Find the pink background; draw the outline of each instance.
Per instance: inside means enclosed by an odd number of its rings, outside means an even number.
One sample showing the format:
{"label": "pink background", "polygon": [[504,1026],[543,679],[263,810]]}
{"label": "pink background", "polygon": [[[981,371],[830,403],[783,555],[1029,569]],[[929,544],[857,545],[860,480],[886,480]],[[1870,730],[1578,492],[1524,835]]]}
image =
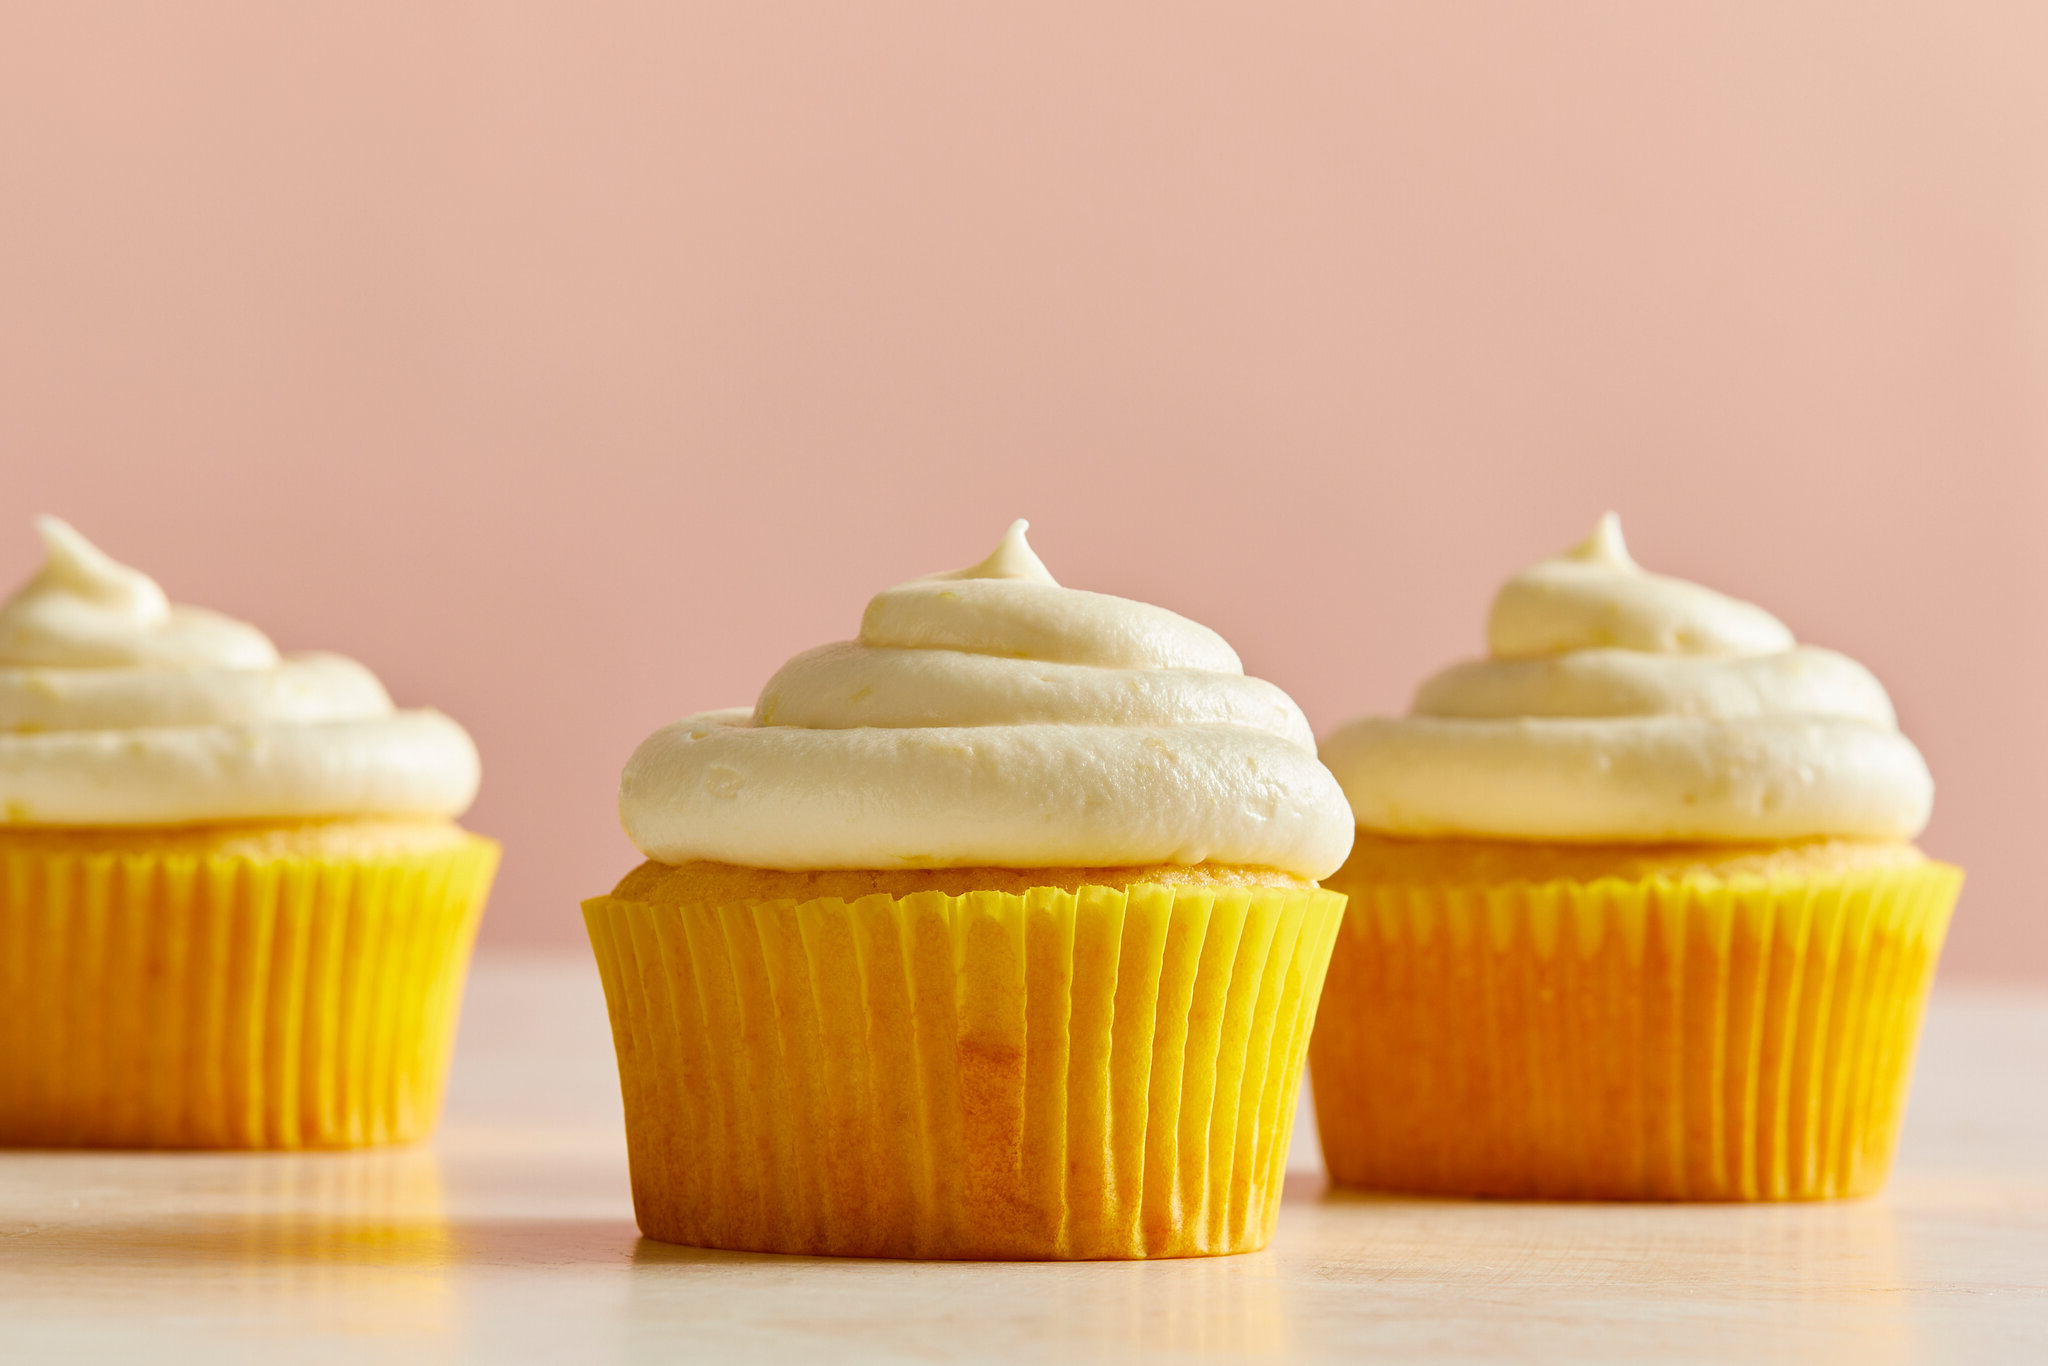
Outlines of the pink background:
{"label": "pink background", "polygon": [[612,815],[616,769],[642,734],[690,709],[745,702],[785,656],[852,631],[873,588],[980,556],[1016,514],[1065,582],[1165,602],[1219,628],[1322,727],[1401,704],[1420,675],[1476,647],[1499,578],[1618,507],[1641,559],[1765,602],[1806,638],[1854,653],[1886,679],[1941,785],[1928,847],[1972,870],[1947,970],[2048,978],[2048,915],[2038,874],[2048,743],[2048,5],[1953,3],[1119,5],[218,4],[8,4],[0,17],[0,579],[30,571],[29,514],[57,510],[173,591],[261,623],[286,646],[339,648],[377,667],[402,701],[440,705],[473,728],[488,770],[472,823],[509,847],[487,935],[500,943],[577,944],[576,898],[606,888],[634,859]]}

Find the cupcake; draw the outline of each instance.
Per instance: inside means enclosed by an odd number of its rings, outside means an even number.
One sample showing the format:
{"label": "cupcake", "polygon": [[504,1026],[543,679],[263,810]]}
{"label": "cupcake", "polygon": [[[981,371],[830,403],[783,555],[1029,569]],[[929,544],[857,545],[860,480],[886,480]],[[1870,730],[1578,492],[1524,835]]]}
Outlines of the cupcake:
{"label": "cupcake", "polygon": [[1875,677],[1842,654],[1802,645],[1765,610],[1635,566],[1611,513],[1586,542],[1511,579],[1492,606],[1488,660],[1456,665],[1423,683],[1406,718],[1364,718],[1331,734],[1322,753],[1343,784],[1360,828],[1351,858],[1329,884],[1350,897],[1310,1055],[1324,1156],[1336,1183],[1386,1190],[1477,1195],[1684,1200],[1812,1199],[1866,1193],[1883,1184],[1897,1136],[1922,1009],[1962,874],[1914,848],[1931,810],[1932,780]]}
{"label": "cupcake", "polygon": [[1134,1258],[1230,1253],[1263,1247],[1273,1231],[1304,1050],[1343,900],[1315,883],[1342,863],[1353,833],[1340,788],[1317,760],[1305,718],[1283,691],[1248,676],[1219,635],[1159,607],[1059,586],[1027,545],[1020,520],[986,562],[885,590],[868,604],[858,639],[801,653],[769,680],[753,710],[710,711],[660,729],[633,754],[620,783],[621,821],[647,861],[583,908],[616,1032],[636,1216],[649,1238],[700,1246],[791,1253],[934,1258]]}
{"label": "cupcake", "polygon": [[464,730],[435,711],[398,711],[367,669],[334,654],[281,655],[257,629],[205,610],[171,605],[155,581],[106,557],[64,523],[42,518],[46,565],[0,609],[0,1145],[215,1148],[343,1147],[410,1140],[428,1133],[437,1117],[468,954],[498,854],[496,846],[453,825],[478,786],[478,755]]}

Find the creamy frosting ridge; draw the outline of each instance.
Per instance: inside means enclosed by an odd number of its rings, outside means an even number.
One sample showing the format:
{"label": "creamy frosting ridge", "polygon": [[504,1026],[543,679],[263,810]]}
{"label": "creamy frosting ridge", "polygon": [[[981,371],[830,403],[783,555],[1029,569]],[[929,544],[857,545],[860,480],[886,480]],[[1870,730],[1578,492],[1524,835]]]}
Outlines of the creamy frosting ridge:
{"label": "creamy frosting ridge", "polygon": [[479,782],[479,759],[469,736],[452,719],[430,710],[397,711],[379,681],[358,663],[329,653],[282,656],[258,629],[204,609],[172,604],[152,578],[110,559],[62,521],[45,516],[36,523],[47,548],[45,566],[0,608],[0,824],[79,827],[184,825],[203,822],[369,816],[455,816],[469,807]]}
{"label": "creamy frosting ridge", "polygon": [[1019,868],[1209,862],[1268,867],[1315,879],[1336,870],[1348,851],[1354,830],[1336,781],[1317,759],[1307,719],[1280,688],[1244,675],[1237,655],[1215,632],[1160,607],[1060,586],[1029,546],[1020,520],[988,559],[965,570],[927,576],[882,592],[867,605],[858,639],[817,648],[793,658],[766,684],[755,707],[694,715],[658,731],[638,748],[621,777],[620,812],[628,836],[647,857],[670,863],[705,860],[788,870],[983,866]]}
{"label": "creamy frosting ridge", "polygon": [[1330,734],[1321,752],[1342,783],[1361,826],[1390,834],[1626,843],[1779,841],[1815,837],[1908,840],[1925,828],[1932,805],[1932,780],[1918,750],[1899,732],[1890,699],[1868,669],[1836,652],[1796,644],[1790,631],[1763,609],[1681,580],[1645,572],[1629,557],[1617,518],[1610,512],[1587,541],[1512,578],[1495,599],[1488,627],[1489,659],[1452,666],[1423,683],[1406,718],[1364,718]]}

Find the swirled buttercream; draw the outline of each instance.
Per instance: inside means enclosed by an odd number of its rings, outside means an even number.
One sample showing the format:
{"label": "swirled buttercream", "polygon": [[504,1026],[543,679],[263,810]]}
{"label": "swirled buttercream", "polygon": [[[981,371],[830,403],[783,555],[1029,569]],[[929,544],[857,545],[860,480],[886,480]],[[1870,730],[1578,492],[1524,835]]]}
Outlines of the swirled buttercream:
{"label": "swirled buttercream", "polygon": [[1315,879],[1337,869],[1349,848],[1353,828],[1334,777],[1315,758],[1312,734],[1299,708],[1276,686],[1244,675],[1238,657],[1215,632],[1159,607],[1060,586],[1029,547],[1019,520],[990,559],[968,569],[913,580],[878,594],[865,611],[858,639],[801,653],[770,678],[754,708],[694,715],[658,731],[635,752],[621,777],[620,812],[628,836],[647,857],[670,864],[701,860],[789,870],[986,866],[1011,868],[1215,863],[1268,867]]}
{"label": "swirled buttercream", "polygon": [[1321,749],[1364,828],[1400,835],[1629,843],[1778,841],[1818,837],[1895,840],[1917,836],[1932,810],[1932,781],[1917,749],[1899,732],[1890,699],[1868,669],[1837,653],[1795,643],[1789,630],[1763,610],[1694,584],[1644,572],[1630,559],[1613,513],[1585,542],[1516,576],[1498,593],[1488,625],[1489,659],[1446,668],[1420,686],[1408,717],[1360,719],[1332,733]]}
{"label": "swirled buttercream", "polygon": [[369,816],[455,816],[469,807],[480,776],[476,748],[459,725],[434,710],[397,711],[376,677],[354,661],[326,653],[282,657],[258,629],[202,609],[171,604],[154,580],[109,558],[56,518],[41,518],[47,562],[0,610],[0,824],[87,827],[140,826]]}

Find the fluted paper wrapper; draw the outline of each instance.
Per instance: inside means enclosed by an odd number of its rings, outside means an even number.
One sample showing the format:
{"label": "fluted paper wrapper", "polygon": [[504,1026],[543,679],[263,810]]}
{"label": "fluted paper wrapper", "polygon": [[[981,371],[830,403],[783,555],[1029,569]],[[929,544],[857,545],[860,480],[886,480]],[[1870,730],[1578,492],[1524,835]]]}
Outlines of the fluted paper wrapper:
{"label": "fluted paper wrapper", "polygon": [[1883,1185],[1893,1157],[1927,990],[1962,878],[1958,869],[1932,862],[1911,868],[1741,882],[1650,879],[1472,887],[1345,887],[1351,898],[1310,1055],[1319,1132],[1332,1179],[1341,1184],[1382,1190],[1496,1196],[1726,1201],[1816,1199],[1868,1193]]}
{"label": "fluted paper wrapper", "polygon": [[1344,899],[1329,892],[1144,886],[859,898],[712,906],[656,906],[601,897],[584,905],[616,1036],[637,1220],[649,1238],[698,1246],[791,1253],[930,1258],[1142,1258],[1242,1252],[1265,1246],[1273,1231],[1305,1048]]}
{"label": "fluted paper wrapper", "polygon": [[437,1120],[471,945],[499,853],[494,842],[473,837],[448,850],[347,858],[0,853],[0,1145],[197,1148],[336,1148],[409,1141],[428,1134]]}

